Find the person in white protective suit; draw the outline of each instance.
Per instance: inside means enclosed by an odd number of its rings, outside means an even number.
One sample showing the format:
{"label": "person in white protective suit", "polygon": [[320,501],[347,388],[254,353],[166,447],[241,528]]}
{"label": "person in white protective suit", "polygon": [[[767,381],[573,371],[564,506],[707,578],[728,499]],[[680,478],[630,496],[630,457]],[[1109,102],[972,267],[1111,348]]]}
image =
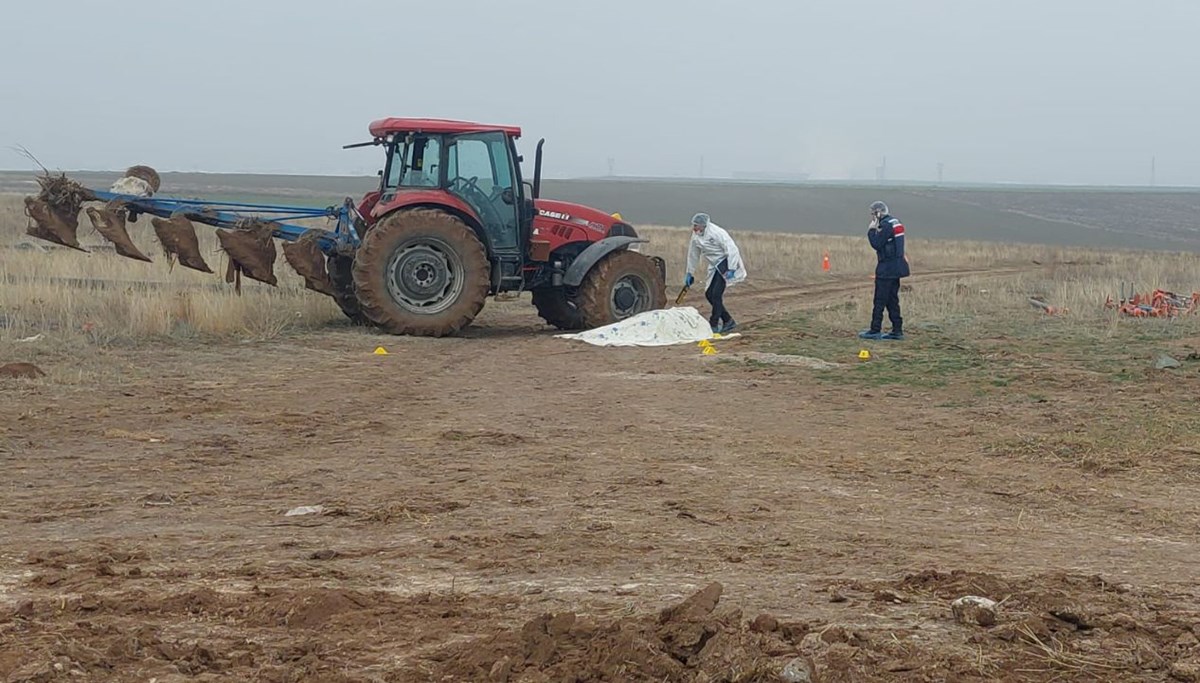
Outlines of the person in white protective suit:
{"label": "person in white protective suit", "polygon": [[707,213],[696,213],[692,220],[692,235],[688,249],[685,282],[685,287],[694,283],[693,272],[702,254],[708,262],[705,296],[713,309],[709,320],[713,333],[718,334],[730,332],[738,326],[725,307],[723,298],[726,287],[745,280],[748,273],[738,247],[727,231],[711,221]]}

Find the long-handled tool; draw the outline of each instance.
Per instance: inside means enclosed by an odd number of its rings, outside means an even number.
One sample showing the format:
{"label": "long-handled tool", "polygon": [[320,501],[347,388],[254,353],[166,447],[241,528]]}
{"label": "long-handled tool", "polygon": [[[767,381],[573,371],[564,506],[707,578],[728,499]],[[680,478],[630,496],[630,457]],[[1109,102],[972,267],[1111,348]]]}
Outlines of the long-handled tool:
{"label": "long-handled tool", "polygon": [[674,301],[675,305],[681,305],[684,299],[690,288],[690,285],[684,285],[677,296]]}

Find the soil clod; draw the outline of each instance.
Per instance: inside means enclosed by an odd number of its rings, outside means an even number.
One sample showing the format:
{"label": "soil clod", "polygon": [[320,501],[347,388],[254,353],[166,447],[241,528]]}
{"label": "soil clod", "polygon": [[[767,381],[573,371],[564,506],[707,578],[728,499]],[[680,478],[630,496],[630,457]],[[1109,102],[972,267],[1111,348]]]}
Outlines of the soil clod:
{"label": "soil clod", "polygon": [[226,282],[234,283],[239,294],[241,290],[240,278],[243,273],[248,277],[273,286],[277,286],[277,279],[273,272],[274,263],[277,255],[273,237],[274,226],[270,223],[259,221],[250,221],[245,226],[232,230],[220,229],[216,231],[218,239],[229,260],[226,276]]}
{"label": "soil clod", "polygon": [[0,379],[37,379],[45,376],[44,372],[34,364],[23,362],[14,362],[0,365]]}
{"label": "soil clod", "polygon": [[94,228],[104,237],[113,244],[118,254],[132,259],[148,262],[152,261],[133,242],[127,231],[126,224],[128,213],[126,208],[119,202],[109,202],[104,208],[87,207],[86,212]]}
{"label": "soil clod", "polygon": [[153,193],[157,193],[161,187],[161,178],[155,169],[149,166],[143,165],[136,165],[128,168],[125,172],[125,177],[131,177],[138,178],[145,181],[150,187]]}
{"label": "soil clod", "polygon": [[313,230],[304,234],[301,238],[293,242],[283,243],[282,250],[286,260],[296,272],[303,277],[307,289],[323,293],[336,298],[337,294],[327,269],[325,256],[318,246],[317,241],[320,235],[320,231]]}
{"label": "soil clod", "polygon": [[81,185],[69,179],[63,174],[54,177],[48,173],[37,178],[41,190],[36,197],[24,197],[25,213],[34,222],[27,227],[26,233],[32,236],[75,249],[86,251],[80,245],[77,238],[78,216],[84,202],[93,199],[94,195]]}
{"label": "soil clod", "polygon": [[176,215],[168,219],[156,217],[151,219],[154,230],[171,264],[177,259],[180,265],[202,272],[211,273],[213,272],[202,257],[194,226],[184,215]]}
{"label": "soil clod", "polygon": [[760,633],[742,619],[740,609],[717,609],[723,587],[714,582],[683,601],[658,613],[598,621],[569,612],[537,616],[518,627],[477,641],[452,644],[434,654],[419,666],[434,666],[435,680],[546,680],[649,681],[677,683],[696,681],[777,681],[796,651],[777,633]]}

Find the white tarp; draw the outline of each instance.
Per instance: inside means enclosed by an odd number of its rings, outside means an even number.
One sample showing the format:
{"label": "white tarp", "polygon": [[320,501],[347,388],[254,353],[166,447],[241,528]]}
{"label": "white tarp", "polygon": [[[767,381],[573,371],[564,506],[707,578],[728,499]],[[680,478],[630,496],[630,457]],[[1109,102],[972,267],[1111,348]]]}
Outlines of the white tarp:
{"label": "white tarp", "polygon": [[[578,333],[556,335],[556,338],[577,340],[598,346],[663,346],[698,342],[719,337],[712,332],[708,321],[693,307],[678,307],[668,309],[648,311],[609,325]],[[721,335],[722,339],[739,336],[738,334]]]}

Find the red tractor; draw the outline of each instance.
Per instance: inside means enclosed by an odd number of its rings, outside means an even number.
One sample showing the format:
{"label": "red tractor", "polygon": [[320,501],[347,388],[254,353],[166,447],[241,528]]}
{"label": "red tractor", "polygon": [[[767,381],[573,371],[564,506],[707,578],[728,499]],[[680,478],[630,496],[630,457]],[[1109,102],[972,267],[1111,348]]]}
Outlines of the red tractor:
{"label": "red tractor", "polygon": [[371,123],[372,142],[349,146],[382,145],[387,153],[379,188],[359,202],[361,244],[351,252],[331,254],[327,267],[342,310],[353,319],[370,323],[392,333],[437,336],[454,333],[471,323],[490,294],[528,290],[541,318],[557,328],[570,330],[602,326],[642,312],[666,307],[664,260],[640,254],[633,245],[645,242],[627,222],[595,208],[540,198],[543,139],[538,143],[533,183],[523,181],[515,140],[522,134],[519,128],[447,120],[388,118]]}
{"label": "red tractor", "polygon": [[[639,253],[634,245],[645,242],[628,223],[594,208],[539,198],[543,141],[539,141],[533,183],[523,181],[516,144],[520,128],[431,119],[386,118],[370,124],[371,141],[346,147],[383,146],[386,154],[378,188],[355,205],[351,198],[325,209],[156,197],[162,180],[153,168],[134,165],[109,191],[85,188],[63,177],[39,177],[43,192],[25,199],[31,235],[78,249],[78,218],[83,201],[104,202],[103,207],[86,210],[96,230],[113,243],[119,255],[144,261],[151,260],[130,240],[125,223],[148,213],[165,253],[185,267],[213,273],[200,252],[192,221],[213,225],[229,261],[226,280],[240,284],[241,274],[274,286],[275,239],[284,240],[283,254],[312,290],[331,295],[348,318],[396,334],[439,336],[456,333],[474,320],[489,295],[529,290],[541,318],[563,330],[599,327],[666,305],[664,261]],[[285,220],[322,217],[337,220],[336,230],[311,229]]]}

